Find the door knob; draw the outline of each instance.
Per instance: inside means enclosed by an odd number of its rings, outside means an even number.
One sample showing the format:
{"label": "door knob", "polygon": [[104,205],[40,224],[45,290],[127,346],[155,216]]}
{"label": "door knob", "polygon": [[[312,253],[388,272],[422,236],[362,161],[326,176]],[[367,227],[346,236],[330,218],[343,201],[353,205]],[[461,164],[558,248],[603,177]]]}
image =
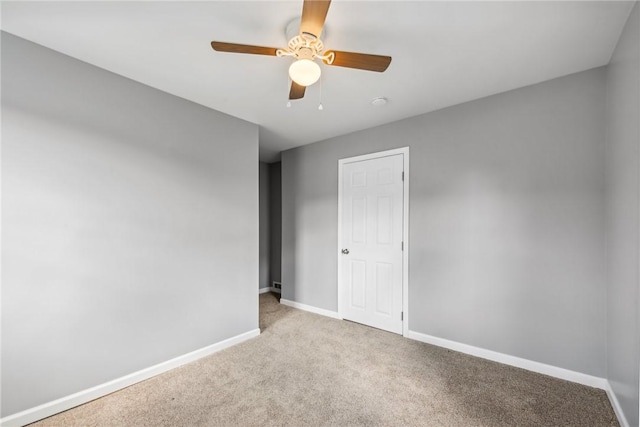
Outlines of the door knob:
{"label": "door knob", "polygon": [[342,254],[349,254],[349,250],[347,249],[342,249]]}

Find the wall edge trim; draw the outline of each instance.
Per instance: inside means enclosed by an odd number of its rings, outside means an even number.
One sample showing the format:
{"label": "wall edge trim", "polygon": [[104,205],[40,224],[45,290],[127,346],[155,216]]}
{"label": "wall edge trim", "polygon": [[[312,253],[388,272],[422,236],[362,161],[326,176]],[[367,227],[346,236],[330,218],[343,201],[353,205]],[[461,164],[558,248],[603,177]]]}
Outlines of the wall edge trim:
{"label": "wall edge trim", "polygon": [[606,379],[575,371],[502,353],[429,335],[409,330],[406,337],[414,340],[478,357],[507,365],[516,367],[538,373],[599,389],[606,390],[608,383]]}
{"label": "wall edge trim", "polygon": [[259,288],[259,294],[262,294],[271,292],[280,294],[281,292],[281,290],[274,287],[267,287],[265,288]]}
{"label": "wall edge trim", "polygon": [[341,320],[342,319],[337,312],[316,307],[281,298],[280,300],[280,304],[305,311],[321,315],[332,318]]}
{"label": "wall edge trim", "polygon": [[202,348],[154,365],[90,388],[72,394],[5,417],[0,420],[0,427],[23,426],[91,401],[168,371],[210,355],[260,335],[260,329],[257,328]]}
{"label": "wall edge trim", "polygon": [[621,426],[622,427],[631,427],[623,411],[619,401],[609,381],[606,381],[606,386],[605,390],[613,409],[616,416]]}

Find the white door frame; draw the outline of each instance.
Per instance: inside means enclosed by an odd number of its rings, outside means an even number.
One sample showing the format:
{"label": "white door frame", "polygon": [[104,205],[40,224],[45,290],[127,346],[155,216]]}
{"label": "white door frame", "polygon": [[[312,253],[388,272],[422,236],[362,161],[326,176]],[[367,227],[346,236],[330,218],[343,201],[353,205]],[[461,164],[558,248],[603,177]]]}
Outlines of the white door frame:
{"label": "white door frame", "polygon": [[395,155],[403,153],[403,169],[404,173],[403,188],[403,240],[404,246],[402,264],[402,284],[403,336],[407,336],[409,329],[408,293],[409,279],[409,175],[409,146],[400,148],[378,152],[338,160],[338,245],[336,253],[338,262],[338,311],[340,318],[344,318],[343,301],[341,297],[343,288],[345,286],[342,282],[342,258],[341,254],[342,244],[342,193],[343,165],[350,163]]}

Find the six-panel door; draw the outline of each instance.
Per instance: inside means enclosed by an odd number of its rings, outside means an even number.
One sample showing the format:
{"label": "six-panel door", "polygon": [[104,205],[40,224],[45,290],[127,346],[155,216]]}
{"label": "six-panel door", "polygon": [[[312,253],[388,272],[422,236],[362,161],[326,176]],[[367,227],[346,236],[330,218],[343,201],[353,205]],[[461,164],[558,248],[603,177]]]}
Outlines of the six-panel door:
{"label": "six-panel door", "polygon": [[402,315],[403,198],[403,154],[389,156],[343,164],[342,179],[341,255],[342,259],[341,278],[341,314],[342,318],[397,333],[402,333]]}

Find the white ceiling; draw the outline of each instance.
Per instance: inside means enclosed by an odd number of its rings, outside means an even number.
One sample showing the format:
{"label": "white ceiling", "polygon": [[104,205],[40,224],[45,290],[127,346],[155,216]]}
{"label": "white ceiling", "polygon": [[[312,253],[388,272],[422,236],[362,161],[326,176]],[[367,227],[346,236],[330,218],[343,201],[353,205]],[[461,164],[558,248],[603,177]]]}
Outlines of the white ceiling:
{"label": "white ceiling", "polygon": [[[286,108],[289,85],[287,70],[292,59],[213,52],[209,41],[214,40],[285,48],[285,24],[301,14],[302,1],[118,2],[2,2],[2,29],[8,32],[156,88],[260,125],[260,153],[262,161],[275,161],[280,151],[332,137],[607,64],[634,3],[605,1],[501,2],[352,1],[334,0],[327,16],[325,48],[388,55],[394,59],[384,74],[323,65],[321,92],[319,83],[307,89],[305,98]],[[390,99],[384,107],[374,107],[369,102],[380,95]],[[321,95],[324,111],[317,110]]]}

